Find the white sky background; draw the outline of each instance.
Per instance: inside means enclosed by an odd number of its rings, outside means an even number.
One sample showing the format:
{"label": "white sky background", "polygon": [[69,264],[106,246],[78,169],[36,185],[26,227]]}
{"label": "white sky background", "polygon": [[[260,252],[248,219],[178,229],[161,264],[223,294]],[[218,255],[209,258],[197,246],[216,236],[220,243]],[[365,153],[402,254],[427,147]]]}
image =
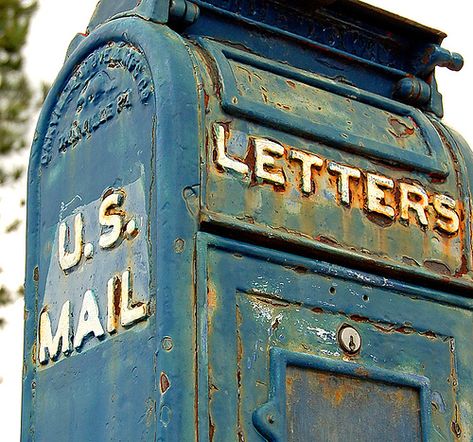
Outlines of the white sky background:
{"label": "white sky background", "polygon": [[[452,51],[461,53],[465,59],[465,66],[461,72],[451,72],[446,69],[437,69],[437,76],[440,90],[444,97],[445,117],[446,122],[461,133],[473,148],[473,124],[469,107],[473,106],[473,93],[471,87],[473,79],[473,44],[470,0],[369,0],[368,2],[419,22],[446,32],[449,36],[444,42],[443,47]],[[39,85],[43,81],[52,83],[62,64],[68,44],[77,32],[84,31],[96,4],[96,0],[39,0],[40,8],[33,20],[30,32],[28,46],[25,52],[27,62],[26,66],[28,74],[35,85]],[[19,440],[20,428],[23,301],[19,300],[13,304],[0,310],[0,316],[7,318],[9,324],[0,331],[0,424],[0,440],[6,442]],[[24,221],[18,231],[8,235],[4,234],[6,227],[17,218],[24,218],[24,208],[20,207],[19,201],[25,196],[25,179],[20,182],[2,189],[0,193],[0,269],[0,283],[8,285],[12,290],[16,290],[23,282],[24,263]],[[24,161],[24,156],[15,159],[16,162]]]}

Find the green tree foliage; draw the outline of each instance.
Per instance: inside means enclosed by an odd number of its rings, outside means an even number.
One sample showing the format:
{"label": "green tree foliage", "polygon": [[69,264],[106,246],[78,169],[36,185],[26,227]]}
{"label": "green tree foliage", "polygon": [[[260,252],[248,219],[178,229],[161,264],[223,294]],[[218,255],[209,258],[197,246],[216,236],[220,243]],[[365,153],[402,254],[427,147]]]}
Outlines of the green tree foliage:
{"label": "green tree foliage", "polygon": [[31,87],[24,72],[22,50],[26,42],[27,34],[31,18],[37,6],[36,1],[13,0],[0,0],[0,185],[8,179],[15,180],[20,174],[16,171],[8,174],[2,166],[4,156],[25,147],[27,143],[27,131],[28,131],[32,97]]}
{"label": "green tree foliage", "polygon": [[[0,287],[0,307],[5,305],[12,301],[11,296],[9,292],[5,287],[1,286]],[[0,327],[4,325],[4,319],[0,317]]]}
{"label": "green tree foliage", "polygon": [[[8,155],[25,147],[28,142],[27,138],[32,101],[32,93],[30,85],[24,71],[24,62],[22,50],[25,44],[31,18],[37,6],[36,0],[0,0],[0,185],[8,181],[16,181],[21,175],[21,169],[9,171],[5,168],[5,159]],[[13,300],[12,293],[5,287],[0,285],[0,308]],[[10,231],[16,230],[18,223],[13,222],[6,230]],[[0,327],[5,321],[0,317]]]}

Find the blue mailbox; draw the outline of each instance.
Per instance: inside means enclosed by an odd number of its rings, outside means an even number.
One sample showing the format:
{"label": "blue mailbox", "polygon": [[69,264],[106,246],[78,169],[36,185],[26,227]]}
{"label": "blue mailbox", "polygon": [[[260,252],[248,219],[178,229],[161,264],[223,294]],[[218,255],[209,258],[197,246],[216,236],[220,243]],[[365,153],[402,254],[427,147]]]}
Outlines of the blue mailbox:
{"label": "blue mailbox", "polygon": [[444,34],[354,0],[283,1],[277,0],[101,0],[87,30],[72,41],[64,65],[44,105],[33,144],[29,172],[22,441],[322,441],[469,441],[473,439],[473,271],[471,209],[473,155],[463,139],[442,123],[442,101],[433,75],[436,65],[459,71],[463,58],[440,47]]}

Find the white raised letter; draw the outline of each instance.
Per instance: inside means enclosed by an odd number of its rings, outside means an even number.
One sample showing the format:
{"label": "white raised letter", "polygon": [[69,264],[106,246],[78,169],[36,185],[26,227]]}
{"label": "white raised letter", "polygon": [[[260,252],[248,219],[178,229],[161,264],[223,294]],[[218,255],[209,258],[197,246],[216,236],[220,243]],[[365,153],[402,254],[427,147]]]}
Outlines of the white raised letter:
{"label": "white raised letter", "polygon": [[107,287],[107,332],[111,333],[115,332],[117,328],[117,314],[115,306],[116,293],[115,289],[119,282],[119,279],[116,275],[108,280]]}
{"label": "white raised letter", "polygon": [[101,204],[99,210],[99,221],[102,226],[112,227],[111,229],[105,233],[101,234],[99,241],[99,245],[103,248],[109,248],[114,246],[120,238],[122,230],[123,221],[123,217],[121,213],[109,214],[110,209],[122,206],[123,200],[123,196],[119,193],[115,192],[106,197]]}
{"label": "white raised letter", "polygon": [[147,305],[144,303],[139,303],[136,305],[132,306],[133,298],[133,292],[131,272],[127,270],[122,274],[121,289],[120,316],[120,322],[122,326],[128,326],[146,317],[147,315]]}
{"label": "white raised letter", "polygon": [[53,339],[52,332],[52,328],[50,318],[47,310],[44,308],[40,315],[39,322],[39,334],[38,338],[39,342],[39,362],[43,364],[48,361],[48,356],[46,352],[48,348],[49,358],[55,359],[59,356],[60,348],[64,354],[71,352],[70,331],[71,330],[70,323],[70,301],[66,301],[62,307],[56,333]]}
{"label": "white raised letter", "polygon": [[439,229],[447,233],[451,234],[456,233],[459,229],[460,224],[460,220],[458,215],[455,211],[456,203],[453,199],[445,195],[435,195],[433,200],[433,204],[435,209],[439,216],[444,219],[437,219],[435,226]]}
{"label": "white raised letter", "polygon": [[401,194],[400,199],[400,218],[408,222],[409,220],[409,208],[416,212],[419,222],[423,226],[428,226],[428,221],[426,215],[426,209],[428,206],[428,196],[424,189],[418,185],[405,183],[400,183],[400,190]]}
{"label": "white raised letter", "polygon": [[302,171],[302,192],[309,194],[312,192],[312,167],[321,168],[324,162],[319,156],[313,154],[298,150],[294,149],[290,151],[289,158],[300,162]]}
{"label": "white raised letter", "polygon": [[60,267],[64,270],[68,270],[78,264],[82,256],[83,236],[83,226],[82,213],[77,213],[74,219],[74,247],[73,251],[67,251],[66,246],[69,242],[70,236],[70,232],[66,222],[62,222],[59,227],[59,246],[58,250]]}
{"label": "white raised letter", "polygon": [[215,124],[213,127],[214,134],[216,141],[216,150],[217,154],[216,163],[224,169],[231,169],[241,174],[248,174],[249,170],[248,166],[242,162],[234,159],[227,156],[226,152],[225,143],[225,127],[220,124]]}
{"label": "white raised letter", "polygon": [[279,144],[263,138],[254,138],[255,154],[256,158],[255,165],[255,172],[256,176],[264,180],[280,185],[285,185],[285,178],[283,172],[280,170],[267,171],[267,167],[274,170],[275,166],[274,157],[281,157],[284,153],[284,147]]}
{"label": "white raised letter", "polygon": [[367,207],[368,211],[378,213],[386,216],[392,219],[394,218],[395,214],[394,208],[385,203],[385,193],[382,189],[384,188],[389,189],[394,189],[394,181],[386,177],[369,173],[367,175]]}
{"label": "white raised letter", "polygon": [[96,337],[100,337],[104,335],[104,331],[99,319],[99,312],[96,300],[92,290],[87,290],[84,295],[76,332],[74,338],[74,348],[79,348],[82,346],[84,338],[91,334],[92,334]]}
{"label": "white raised letter", "polygon": [[359,179],[361,175],[360,171],[357,169],[342,165],[331,161],[328,165],[328,170],[331,172],[339,175],[338,180],[338,190],[341,200],[341,202],[349,206],[351,201],[350,194],[350,178]]}

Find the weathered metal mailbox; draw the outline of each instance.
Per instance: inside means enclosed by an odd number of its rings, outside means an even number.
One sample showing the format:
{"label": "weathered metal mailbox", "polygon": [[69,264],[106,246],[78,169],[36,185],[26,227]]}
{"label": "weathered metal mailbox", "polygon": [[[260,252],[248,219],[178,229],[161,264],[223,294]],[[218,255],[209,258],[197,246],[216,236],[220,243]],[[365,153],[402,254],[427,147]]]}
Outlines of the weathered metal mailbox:
{"label": "weathered metal mailbox", "polygon": [[471,176],[473,157],[464,141],[441,123],[442,105],[433,74],[435,66],[461,69],[461,57],[439,48],[444,34],[352,0],[297,1],[211,0],[101,0],[86,33],[73,40],[65,64],[45,103],[32,150],[29,177],[25,344],[22,440],[27,441],[211,441],[436,441],[473,439],[473,268],[471,246]]}

